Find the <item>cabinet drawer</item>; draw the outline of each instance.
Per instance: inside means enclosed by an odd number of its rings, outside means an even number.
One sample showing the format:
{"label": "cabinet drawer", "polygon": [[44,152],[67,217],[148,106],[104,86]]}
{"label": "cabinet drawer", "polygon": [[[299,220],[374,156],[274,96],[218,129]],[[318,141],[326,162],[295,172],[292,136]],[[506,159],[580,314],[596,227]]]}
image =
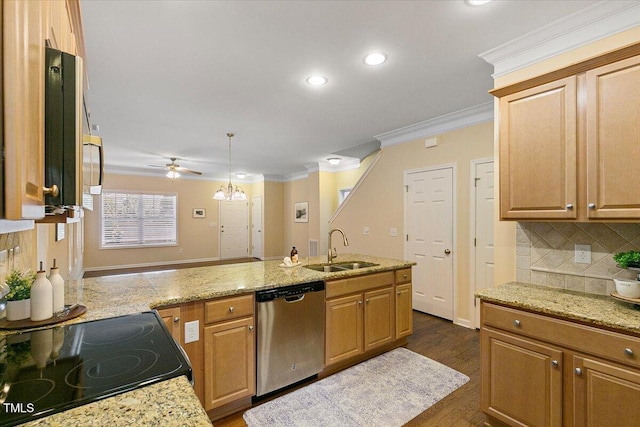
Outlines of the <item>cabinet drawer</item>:
{"label": "cabinet drawer", "polygon": [[640,367],[640,338],[580,324],[482,302],[482,321],[483,325],[491,326],[517,334],[534,338],[565,347],[595,355],[632,366]]}
{"label": "cabinet drawer", "polygon": [[412,271],[411,267],[406,269],[396,270],[395,273],[395,284],[410,283],[412,279],[411,273],[412,275]]}
{"label": "cabinet drawer", "polygon": [[392,285],[394,282],[394,274],[393,270],[388,272],[378,273],[344,279],[332,281],[326,283],[326,299],[339,296],[362,292],[387,285]]}
{"label": "cabinet drawer", "polygon": [[235,297],[225,298],[207,302],[205,304],[205,323],[211,323],[223,320],[227,320],[247,316],[253,315],[254,309],[254,301],[253,294],[252,294]]}

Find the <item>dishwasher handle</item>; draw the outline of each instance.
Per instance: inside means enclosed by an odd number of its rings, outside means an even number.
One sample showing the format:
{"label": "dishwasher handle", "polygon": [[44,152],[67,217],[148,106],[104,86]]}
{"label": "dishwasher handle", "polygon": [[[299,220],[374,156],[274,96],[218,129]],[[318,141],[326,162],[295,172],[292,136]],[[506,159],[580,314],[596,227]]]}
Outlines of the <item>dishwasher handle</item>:
{"label": "dishwasher handle", "polygon": [[300,294],[300,295],[285,297],[284,299],[286,303],[294,303],[299,302],[303,300],[305,296],[305,294]]}

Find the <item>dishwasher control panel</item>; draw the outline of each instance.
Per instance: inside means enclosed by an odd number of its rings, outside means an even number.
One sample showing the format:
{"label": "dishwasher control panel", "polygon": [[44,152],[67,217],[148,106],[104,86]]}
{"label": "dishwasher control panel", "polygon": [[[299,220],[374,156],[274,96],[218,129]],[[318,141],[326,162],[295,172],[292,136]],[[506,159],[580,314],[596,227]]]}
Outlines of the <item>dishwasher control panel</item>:
{"label": "dishwasher control panel", "polygon": [[256,301],[257,303],[269,301],[276,299],[289,297],[303,294],[311,292],[323,291],[325,287],[323,280],[322,281],[314,282],[284,287],[280,288],[256,291]]}

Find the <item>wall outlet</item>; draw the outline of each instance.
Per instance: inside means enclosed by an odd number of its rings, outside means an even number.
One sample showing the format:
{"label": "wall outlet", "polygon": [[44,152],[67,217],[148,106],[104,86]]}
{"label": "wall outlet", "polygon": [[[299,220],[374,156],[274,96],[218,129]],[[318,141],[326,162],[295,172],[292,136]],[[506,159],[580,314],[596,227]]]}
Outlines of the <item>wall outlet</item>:
{"label": "wall outlet", "polygon": [[365,227],[367,226],[363,227],[363,234],[365,235],[369,235],[370,229],[369,231],[369,227]]}
{"label": "wall outlet", "polygon": [[197,342],[199,339],[199,320],[194,321],[185,322],[184,327],[184,341],[186,345],[186,343]]}
{"label": "wall outlet", "polygon": [[592,260],[591,253],[591,245],[587,245],[575,244],[575,263],[587,264],[591,264]]}
{"label": "wall outlet", "polygon": [[393,237],[397,237],[397,228],[393,227],[391,228],[390,229],[390,236]]}

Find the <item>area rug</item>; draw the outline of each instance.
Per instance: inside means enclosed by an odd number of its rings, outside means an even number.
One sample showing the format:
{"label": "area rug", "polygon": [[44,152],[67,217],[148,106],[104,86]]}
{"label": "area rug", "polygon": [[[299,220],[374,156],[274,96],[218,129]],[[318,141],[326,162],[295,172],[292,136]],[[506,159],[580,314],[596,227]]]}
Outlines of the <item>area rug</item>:
{"label": "area rug", "polygon": [[469,377],[444,365],[404,348],[398,348],[364,362],[244,412],[243,418],[249,427],[298,426],[377,426],[386,427],[401,426],[467,382]]}

